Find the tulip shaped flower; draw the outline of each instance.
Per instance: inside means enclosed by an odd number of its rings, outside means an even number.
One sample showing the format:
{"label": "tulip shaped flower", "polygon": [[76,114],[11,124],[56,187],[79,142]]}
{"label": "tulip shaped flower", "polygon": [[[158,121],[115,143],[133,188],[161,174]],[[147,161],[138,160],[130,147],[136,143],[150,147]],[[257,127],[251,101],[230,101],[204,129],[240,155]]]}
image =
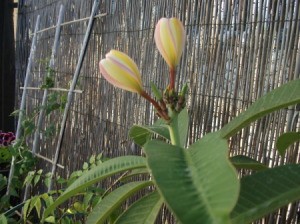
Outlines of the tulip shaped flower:
{"label": "tulip shaped flower", "polygon": [[167,63],[171,70],[175,70],[175,68],[178,64],[182,53],[185,41],[186,36],[185,31],[183,25],[179,19],[175,18],[166,19],[168,18],[161,18],[158,22],[155,29],[155,33],[154,36],[156,45],[160,53],[164,59]]}
{"label": "tulip shaped flower", "polygon": [[142,85],[141,76],[137,66],[135,62],[126,54],[116,50],[112,50],[106,54],[106,58],[101,60],[99,64],[100,70],[103,76],[107,81],[113,85],[122,89],[140,94],[144,92]]}

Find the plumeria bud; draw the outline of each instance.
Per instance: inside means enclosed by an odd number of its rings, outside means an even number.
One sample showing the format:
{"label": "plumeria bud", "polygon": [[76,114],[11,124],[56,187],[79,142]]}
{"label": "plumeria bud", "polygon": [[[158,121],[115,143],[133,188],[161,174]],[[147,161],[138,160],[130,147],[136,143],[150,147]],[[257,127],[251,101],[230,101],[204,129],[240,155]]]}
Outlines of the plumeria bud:
{"label": "plumeria bud", "polygon": [[141,76],[137,66],[135,62],[126,54],[116,50],[112,50],[106,54],[106,58],[101,60],[99,64],[100,71],[105,79],[110,83],[115,86],[128,91],[135,92],[140,94],[144,91],[142,85]]}
{"label": "plumeria bud", "polygon": [[183,25],[179,19],[175,18],[171,18],[169,19],[165,18],[161,18],[158,22],[155,29],[155,33],[154,36],[156,45],[163,58],[164,58],[171,70],[174,70],[175,68],[178,64],[183,51],[186,36],[185,31]]}

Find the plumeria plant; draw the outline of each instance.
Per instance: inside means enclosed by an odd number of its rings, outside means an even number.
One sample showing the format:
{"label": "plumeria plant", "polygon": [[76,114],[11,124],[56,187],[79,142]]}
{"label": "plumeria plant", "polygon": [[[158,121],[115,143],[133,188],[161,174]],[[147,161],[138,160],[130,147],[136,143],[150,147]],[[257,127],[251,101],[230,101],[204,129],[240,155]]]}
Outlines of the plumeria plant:
{"label": "plumeria plant", "polygon": [[[155,31],[154,37],[157,48],[169,67],[169,84],[162,92],[152,83],[153,96],[144,90],[141,75],[135,62],[126,54],[116,50],[111,50],[99,64],[101,73],[108,82],[119,88],[139,94],[153,105],[159,118],[153,125],[142,126],[136,125],[131,128],[130,135],[134,142],[142,147],[146,156],[124,156],[111,159],[90,170],[71,184],[44,212],[42,222],[54,215],[58,206],[73,196],[83,191],[88,187],[106,178],[119,173],[123,173],[117,181],[137,175],[146,174],[149,178],[139,181],[135,178],[122,184],[103,197],[88,216],[86,223],[103,223],[107,221],[114,223],[154,223],[164,203],[169,208],[179,223],[193,224],[198,223],[214,224],[241,223],[249,223],[263,217],[271,212],[300,198],[300,164],[289,164],[274,168],[270,168],[250,158],[243,156],[229,157],[229,149],[228,142],[232,136],[254,121],[274,111],[300,102],[300,79],[290,82],[268,93],[217,132],[208,134],[187,147],[188,113],[186,106],[186,99],[187,85],[183,84],[180,92],[175,88],[176,78],[176,70],[185,45],[186,36],[183,24],[176,18],[163,18],[158,21]],[[299,139],[299,133],[286,133],[276,142],[282,157],[289,145]],[[128,208],[123,206],[125,201],[143,188],[147,193]],[[236,171],[240,168],[255,170],[251,175],[239,178]],[[111,219],[111,214],[121,207],[123,212],[115,219]]]}

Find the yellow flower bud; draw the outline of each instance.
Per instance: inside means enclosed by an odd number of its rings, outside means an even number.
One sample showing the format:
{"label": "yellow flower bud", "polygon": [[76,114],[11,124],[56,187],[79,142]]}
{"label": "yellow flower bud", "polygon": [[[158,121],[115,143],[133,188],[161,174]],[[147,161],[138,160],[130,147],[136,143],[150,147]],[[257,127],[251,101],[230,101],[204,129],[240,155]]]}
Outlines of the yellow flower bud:
{"label": "yellow flower bud", "polygon": [[141,76],[137,66],[135,62],[126,54],[116,50],[112,50],[106,54],[106,58],[101,60],[99,64],[100,71],[105,79],[110,83],[115,86],[128,91],[135,92],[141,94],[143,91]]}
{"label": "yellow flower bud", "polygon": [[155,29],[155,33],[154,36],[156,45],[160,53],[164,59],[167,63],[171,70],[174,70],[175,68],[178,64],[183,51],[186,36],[185,31],[183,25],[179,19],[175,18],[171,18],[169,19],[165,18],[161,18],[158,22]]}

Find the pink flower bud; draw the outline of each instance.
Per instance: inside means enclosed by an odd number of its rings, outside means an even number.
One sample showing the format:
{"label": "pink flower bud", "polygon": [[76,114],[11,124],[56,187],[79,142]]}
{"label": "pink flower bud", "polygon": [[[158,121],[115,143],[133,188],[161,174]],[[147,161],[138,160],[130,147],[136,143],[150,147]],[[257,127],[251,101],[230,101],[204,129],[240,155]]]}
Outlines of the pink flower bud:
{"label": "pink flower bud", "polygon": [[101,60],[99,64],[100,70],[104,78],[110,83],[115,86],[128,91],[139,93],[139,94],[143,92],[141,77],[140,73],[136,64],[128,55],[119,51],[115,50],[111,50],[110,52],[106,54],[106,58]]}
{"label": "pink flower bud", "polygon": [[154,36],[156,45],[160,53],[170,68],[170,69],[174,70],[175,68],[178,64],[183,51],[186,36],[185,31],[183,25],[179,19],[175,18],[171,18],[169,19],[165,18],[161,18],[158,22],[155,29],[155,33]]}

